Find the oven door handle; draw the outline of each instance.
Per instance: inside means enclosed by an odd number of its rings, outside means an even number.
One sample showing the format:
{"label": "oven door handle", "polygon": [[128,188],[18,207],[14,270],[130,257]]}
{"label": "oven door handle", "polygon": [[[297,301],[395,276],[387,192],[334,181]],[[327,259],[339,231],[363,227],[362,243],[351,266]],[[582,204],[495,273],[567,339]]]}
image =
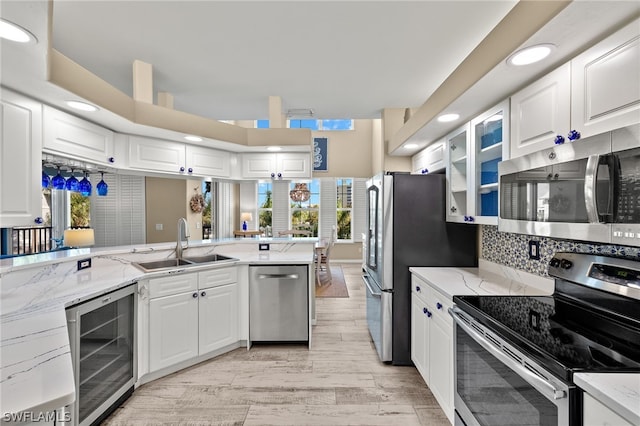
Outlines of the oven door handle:
{"label": "oven door handle", "polygon": [[457,313],[464,312],[456,306],[451,307],[453,308],[449,308],[449,312],[458,326],[466,332],[479,344],[492,355],[513,370],[522,377],[528,379],[542,388],[545,388],[550,391],[554,400],[562,399],[567,397],[567,392],[557,388],[551,383],[532,372],[523,365],[510,357],[504,353],[492,343],[488,341],[485,337],[466,323]]}

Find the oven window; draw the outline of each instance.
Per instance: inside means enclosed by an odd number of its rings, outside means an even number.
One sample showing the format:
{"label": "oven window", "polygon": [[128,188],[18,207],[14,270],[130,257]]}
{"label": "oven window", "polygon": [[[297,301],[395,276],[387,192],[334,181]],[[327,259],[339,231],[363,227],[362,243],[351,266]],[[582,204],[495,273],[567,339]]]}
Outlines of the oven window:
{"label": "oven window", "polygon": [[456,336],[456,392],[479,424],[488,426],[515,425],[558,425],[558,408],[518,375],[483,348],[461,329],[457,327]]}

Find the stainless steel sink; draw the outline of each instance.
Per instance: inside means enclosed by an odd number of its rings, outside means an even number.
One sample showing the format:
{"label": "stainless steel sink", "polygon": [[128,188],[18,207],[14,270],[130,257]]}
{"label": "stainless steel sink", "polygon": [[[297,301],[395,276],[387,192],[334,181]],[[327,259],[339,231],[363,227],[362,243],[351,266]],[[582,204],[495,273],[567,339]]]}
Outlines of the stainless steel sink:
{"label": "stainless steel sink", "polygon": [[183,257],[183,259],[197,264],[213,262],[218,262],[228,260],[237,260],[237,259],[217,254],[207,254],[209,255],[195,256],[192,257],[188,256]]}
{"label": "stainless steel sink", "polygon": [[149,272],[163,270],[167,270],[183,266],[189,267],[207,263],[226,261],[234,261],[238,259],[216,254],[209,254],[209,255],[186,257],[180,259],[176,258],[166,259],[155,261],[132,263],[141,269],[145,272]]}
{"label": "stainless steel sink", "polygon": [[193,262],[183,259],[172,258],[174,259],[166,259],[155,261],[134,263],[134,265],[138,267],[146,272],[155,271],[163,269],[168,269],[175,268],[181,266],[186,266],[193,265]]}

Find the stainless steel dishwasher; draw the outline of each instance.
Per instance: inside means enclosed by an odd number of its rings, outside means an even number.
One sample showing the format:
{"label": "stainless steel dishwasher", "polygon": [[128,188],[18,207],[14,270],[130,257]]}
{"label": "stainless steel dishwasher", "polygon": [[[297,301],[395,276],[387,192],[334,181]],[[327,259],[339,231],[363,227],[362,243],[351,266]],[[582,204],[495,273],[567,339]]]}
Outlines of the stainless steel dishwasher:
{"label": "stainless steel dishwasher", "polygon": [[250,266],[249,297],[249,336],[251,342],[270,341],[309,341],[308,288],[308,266],[280,265],[271,266]]}

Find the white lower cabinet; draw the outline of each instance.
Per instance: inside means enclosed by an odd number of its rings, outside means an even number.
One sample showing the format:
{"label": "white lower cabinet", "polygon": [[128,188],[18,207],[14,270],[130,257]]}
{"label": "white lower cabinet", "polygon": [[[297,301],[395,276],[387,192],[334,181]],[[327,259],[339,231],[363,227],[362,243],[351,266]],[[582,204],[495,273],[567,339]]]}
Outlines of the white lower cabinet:
{"label": "white lower cabinet", "polygon": [[238,340],[238,317],[237,313],[238,299],[238,287],[235,283],[218,287],[208,288],[200,291],[199,298],[199,318],[198,322],[199,326],[199,355],[201,355],[234,343]]}
{"label": "white lower cabinet", "polygon": [[587,393],[584,393],[583,398],[583,426],[632,426],[632,423],[629,422],[602,403]]}
{"label": "white lower cabinet", "polygon": [[[237,274],[236,267],[207,270],[196,273],[185,273],[164,277],[150,279],[141,285],[143,295],[148,292],[148,324],[141,322],[143,329],[148,328],[148,346],[141,344],[142,358],[148,353],[148,369],[142,364],[140,375],[157,371],[206,354],[237,342],[239,315]],[[144,315],[144,308],[139,311]]]}
{"label": "white lower cabinet", "polygon": [[447,311],[452,306],[452,302],[440,292],[416,276],[412,276],[411,343],[412,360],[445,414],[452,424],[454,417],[454,398],[453,339],[453,321]]}
{"label": "white lower cabinet", "polygon": [[149,328],[149,363],[150,371],[155,371],[189,359],[198,355],[198,292],[194,291],[150,300],[149,313],[150,317]]}

